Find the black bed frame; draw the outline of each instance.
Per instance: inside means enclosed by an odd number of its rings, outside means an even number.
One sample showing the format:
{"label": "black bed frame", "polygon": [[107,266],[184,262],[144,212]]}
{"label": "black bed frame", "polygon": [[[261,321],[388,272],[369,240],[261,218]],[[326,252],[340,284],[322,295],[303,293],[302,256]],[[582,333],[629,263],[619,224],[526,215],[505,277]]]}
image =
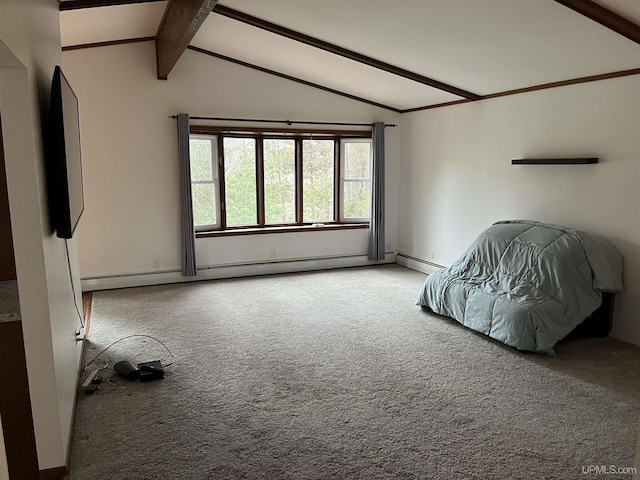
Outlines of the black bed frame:
{"label": "black bed frame", "polygon": [[615,294],[606,292],[602,293],[602,304],[588,317],[569,334],[568,338],[589,336],[590,337],[605,337],[609,335],[612,327],[612,320],[614,305]]}

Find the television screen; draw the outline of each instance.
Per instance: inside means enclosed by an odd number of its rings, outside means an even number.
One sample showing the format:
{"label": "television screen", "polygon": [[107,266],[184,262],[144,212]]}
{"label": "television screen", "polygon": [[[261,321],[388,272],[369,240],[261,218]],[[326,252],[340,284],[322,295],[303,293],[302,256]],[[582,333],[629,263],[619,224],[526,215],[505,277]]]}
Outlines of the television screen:
{"label": "television screen", "polygon": [[54,73],[51,95],[51,156],[50,165],[51,183],[52,221],[58,237],[71,239],[84,209],[83,183],[78,100],[69,83],[62,72],[61,68],[57,66]]}

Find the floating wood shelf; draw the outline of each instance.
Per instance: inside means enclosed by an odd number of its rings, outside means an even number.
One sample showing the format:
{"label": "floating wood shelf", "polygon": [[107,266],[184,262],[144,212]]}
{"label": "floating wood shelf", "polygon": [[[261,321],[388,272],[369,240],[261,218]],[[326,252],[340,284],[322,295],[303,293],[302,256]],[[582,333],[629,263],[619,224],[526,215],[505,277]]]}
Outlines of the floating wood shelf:
{"label": "floating wood shelf", "polygon": [[595,164],[599,162],[597,156],[592,158],[542,158],[520,159],[515,159],[510,162],[514,165],[561,165],[590,164]]}

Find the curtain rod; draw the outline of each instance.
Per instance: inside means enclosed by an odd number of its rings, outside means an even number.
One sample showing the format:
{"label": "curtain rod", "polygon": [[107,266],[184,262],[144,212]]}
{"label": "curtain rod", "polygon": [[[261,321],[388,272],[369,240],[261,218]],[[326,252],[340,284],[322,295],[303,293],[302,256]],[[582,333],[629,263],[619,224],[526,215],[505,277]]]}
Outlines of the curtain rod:
{"label": "curtain rod", "polygon": [[[281,123],[289,125],[297,124],[318,125],[352,126],[370,127],[374,124],[370,123],[351,123],[329,122],[307,121],[276,120],[254,119],[227,118],[217,117],[190,116],[190,119],[197,120],[207,120],[226,121],[249,122],[272,123]],[[396,124],[385,124],[385,127],[396,127]],[[177,115],[172,115],[169,118],[177,119]]]}

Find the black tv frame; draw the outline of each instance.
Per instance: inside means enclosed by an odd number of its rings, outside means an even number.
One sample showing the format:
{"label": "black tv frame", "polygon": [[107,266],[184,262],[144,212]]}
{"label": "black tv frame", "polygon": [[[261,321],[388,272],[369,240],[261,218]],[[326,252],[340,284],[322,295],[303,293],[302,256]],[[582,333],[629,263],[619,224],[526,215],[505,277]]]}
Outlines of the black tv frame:
{"label": "black tv frame", "polygon": [[52,224],[58,238],[71,239],[84,210],[84,193],[82,169],[82,159],[80,141],[80,128],[78,98],[64,75],[60,66],[56,66],[52,80],[50,114],[50,155],[47,175],[49,179],[50,197],[50,209]]}

